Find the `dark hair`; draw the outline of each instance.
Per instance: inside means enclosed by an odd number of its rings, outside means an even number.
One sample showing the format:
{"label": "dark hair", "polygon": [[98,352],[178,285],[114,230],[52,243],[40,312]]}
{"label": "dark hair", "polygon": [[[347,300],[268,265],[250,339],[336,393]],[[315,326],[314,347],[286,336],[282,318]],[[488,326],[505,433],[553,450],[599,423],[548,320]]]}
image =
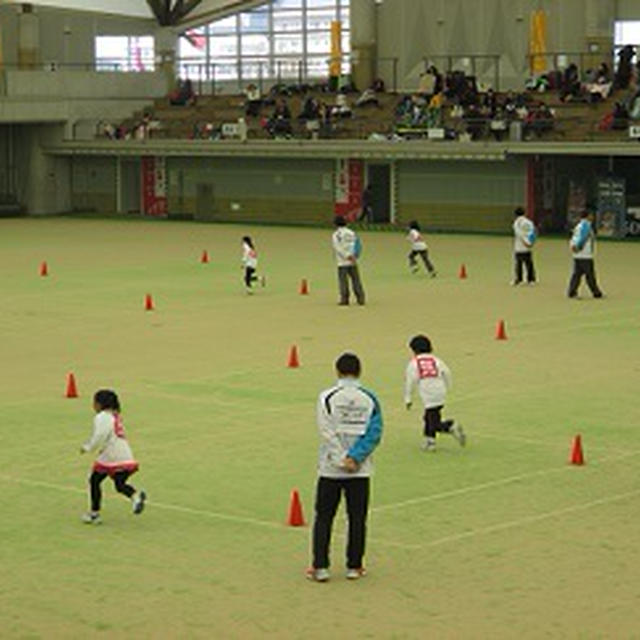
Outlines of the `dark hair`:
{"label": "dark hair", "polygon": [[585,206],[583,213],[582,211],[581,217],[585,217],[591,214],[595,214],[597,211],[597,207],[595,203],[591,202],[587,202]]}
{"label": "dark hair", "polygon": [[420,334],[421,335],[414,336],[409,343],[409,346],[414,353],[418,354],[427,353],[431,353],[432,349],[431,343],[428,337],[424,335]]}
{"label": "dark hair", "polygon": [[339,215],[334,217],[334,225],[338,227],[346,226],[346,221],[344,217]]}
{"label": "dark hair", "polygon": [[355,354],[349,353],[343,353],[336,361],[335,366],[337,371],[340,375],[358,377],[360,376],[361,368],[361,364],[359,359]]}
{"label": "dark hair", "polygon": [[419,223],[415,220],[414,220],[409,223],[409,229],[412,229],[420,231],[420,227]]}
{"label": "dark hair", "polygon": [[102,410],[112,410],[120,413],[120,405],[118,397],[114,391],[106,389],[100,389],[94,395],[94,402],[99,405]]}
{"label": "dark hair", "polygon": [[248,245],[251,249],[254,249],[254,246],[252,241],[250,237],[248,236],[243,236],[242,241]]}
{"label": "dark hair", "polygon": [[525,215],[525,210],[521,207],[517,207],[514,211],[514,215],[515,217],[519,217],[523,215]]}

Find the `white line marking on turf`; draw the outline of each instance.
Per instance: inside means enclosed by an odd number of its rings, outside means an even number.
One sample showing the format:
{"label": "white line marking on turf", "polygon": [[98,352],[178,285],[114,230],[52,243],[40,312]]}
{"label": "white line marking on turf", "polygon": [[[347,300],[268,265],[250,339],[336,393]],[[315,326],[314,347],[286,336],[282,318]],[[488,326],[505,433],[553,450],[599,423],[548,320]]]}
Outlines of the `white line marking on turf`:
{"label": "white line marking on turf", "polygon": [[[416,497],[399,502],[373,507],[369,511],[376,513],[405,507],[474,492],[489,488],[505,485],[532,478],[550,474],[564,472],[573,468],[568,464],[564,466],[549,468],[508,477],[475,485],[471,485],[457,489],[429,495]],[[619,455],[602,458],[596,462],[602,463],[610,461],[614,461],[638,455],[640,451],[634,451]]]}

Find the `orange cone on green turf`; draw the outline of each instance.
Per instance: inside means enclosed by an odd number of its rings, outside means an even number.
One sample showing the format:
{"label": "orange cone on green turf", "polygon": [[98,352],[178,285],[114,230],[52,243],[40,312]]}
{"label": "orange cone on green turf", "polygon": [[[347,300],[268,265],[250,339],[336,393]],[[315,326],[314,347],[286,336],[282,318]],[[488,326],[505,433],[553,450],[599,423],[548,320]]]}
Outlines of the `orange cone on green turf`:
{"label": "orange cone on green turf", "polygon": [[290,352],[287,366],[290,368],[298,368],[300,365],[298,354],[297,346],[293,345],[290,350]]}
{"label": "orange cone on green turf", "polygon": [[577,465],[584,465],[585,463],[581,440],[581,435],[578,434],[573,438],[570,455],[570,464]]}
{"label": "orange cone on green turf", "polygon": [[67,385],[65,395],[66,398],[77,398],[78,396],[77,388],[74,373],[69,373],[67,377]]}
{"label": "orange cone on green turf", "polygon": [[291,493],[287,523],[290,526],[297,527],[305,525],[300,497],[297,489],[293,489]]}
{"label": "orange cone on green turf", "polygon": [[144,308],[147,312],[148,311],[154,310],[154,305],[153,300],[151,294],[147,294],[145,295]]}
{"label": "orange cone on green turf", "polygon": [[458,276],[459,276],[460,279],[466,279],[467,277],[467,273],[465,264],[463,262],[460,267]]}
{"label": "orange cone on green turf", "polygon": [[43,261],[40,265],[40,267],[39,272],[40,276],[44,277],[48,275],[48,266],[46,261]]}
{"label": "orange cone on green turf", "polygon": [[306,279],[302,279],[301,281],[300,288],[300,294],[303,295],[308,295],[309,293],[308,283]]}
{"label": "orange cone on green turf", "polygon": [[495,339],[498,340],[507,340],[507,338],[504,320],[500,319],[496,327]]}
{"label": "orange cone on green turf", "polygon": [[209,256],[207,251],[205,250],[203,250],[200,261],[203,264],[209,263]]}

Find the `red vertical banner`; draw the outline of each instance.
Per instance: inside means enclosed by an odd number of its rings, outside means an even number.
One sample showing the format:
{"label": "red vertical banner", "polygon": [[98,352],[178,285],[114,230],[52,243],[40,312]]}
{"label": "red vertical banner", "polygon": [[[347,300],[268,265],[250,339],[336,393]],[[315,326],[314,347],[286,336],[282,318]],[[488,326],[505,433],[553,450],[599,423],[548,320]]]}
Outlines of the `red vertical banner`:
{"label": "red vertical banner", "polygon": [[343,216],[348,221],[356,221],[361,212],[362,204],[362,194],[364,187],[364,161],[355,159],[337,159],[336,182],[336,188],[334,208],[334,214]]}
{"label": "red vertical banner", "polygon": [[167,199],[167,194],[166,165],[165,158],[154,156],[143,156],[141,161],[142,181],[142,208],[143,214],[153,216],[166,216],[168,212]]}

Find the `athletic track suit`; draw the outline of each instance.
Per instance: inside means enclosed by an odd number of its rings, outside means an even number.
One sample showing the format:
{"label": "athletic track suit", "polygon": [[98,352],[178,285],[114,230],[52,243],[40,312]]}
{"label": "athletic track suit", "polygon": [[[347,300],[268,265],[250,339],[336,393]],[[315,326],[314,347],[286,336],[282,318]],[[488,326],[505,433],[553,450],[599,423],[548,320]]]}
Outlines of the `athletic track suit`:
{"label": "athletic track suit", "polygon": [[121,418],[119,414],[103,410],[96,414],[93,423],[93,431],[91,437],[82,447],[83,451],[90,452],[97,449],[100,453],[93,465],[90,481],[92,511],[99,512],[101,503],[101,483],[108,476],[112,477],[117,491],[130,498],[135,494],[135,489],[126,482],[129,476],[138,471],[139,465],[135,459],[125,434]]}
{"label": "athletic track suit", "polygon": [[536,277],[532,254],[532,247],[536,239],[536,231],[533,222],[523,215],[515,219],[513,224],[514,240],[515,273],[514,284],[519,284],[522,282],[523,270],[523,265],[526,266],[527,278],[527,282],[531,283],[536,281]]}
{"label": "athletic track suit", "polygon": [[573,256],[573,271],[570,280],[568,290],[568,297],[576,297],[583,274],[586,278],[586,282],[594,297],[598,298],[602,297],[602,293],[598,286],[596,278],[594,263],[595,235],[591,223],[588,219],[583,218],[574,228],[570,244]]}
{"label": "athletic track suit", "polygon": [[350,279],[357,302],[361,305],[365,304],[365,294],[360,277],[357,264],[359,239],[354,231],[345,226],[341,226],[336,229],[332,236],[332,244],[338,269],[338,278],[339,286],[340,304],[345,305],[349,304],[349,286],[348,279]]}
{"label": "athletic track suit", "polygon": [[[321,440],[319,451],[315,509],[315,520],[313,530],[313,568],[329,568],[329,550],[333,520],[343,491],[345,495],[348,518],[347,568],[361,569],[365,546],[370,477],[373,471],[372,453],[381,440],[383,423],[380,406],[376,395],[361,386],[358,380],[350,378],[340,378],[336,385],[322,392],[319,396],[317,406],[317,423]],[[356,472],[348,472],[339,465],[348,456],[360,464]]]}

